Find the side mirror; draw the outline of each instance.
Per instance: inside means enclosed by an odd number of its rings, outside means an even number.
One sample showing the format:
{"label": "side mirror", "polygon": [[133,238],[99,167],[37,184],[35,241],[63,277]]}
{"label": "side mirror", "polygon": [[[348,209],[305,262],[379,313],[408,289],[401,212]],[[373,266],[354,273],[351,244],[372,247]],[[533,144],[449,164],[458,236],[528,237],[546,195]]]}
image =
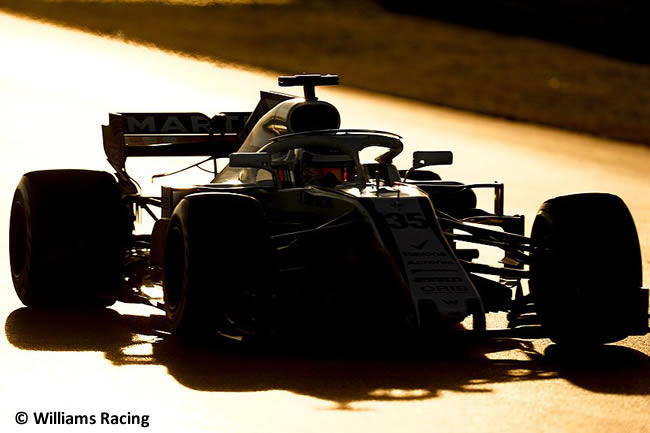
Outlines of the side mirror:
{"label": "side mirror", "polygon": [[413,153],[413,164],[412,169],[416,169],[434,165],[451,165],[453,162],[453,153],[450,151],[417,151]]}
{"label": "side mirror", "polygon": [[271,170],[271,154],[264,152],[239,152],[230,154],[229,157],[230,166],[240,168],[256,168],[260,169]]}
{"label": "side mirror", "polygon": [[402,182],[406,182],[409,177],[410,173],[414,170],[425,167],[435,165],[449,165],[453,163],[453,153],[450,151],[417,151],[413,153],[413,164],[411,168],[405,172]]}

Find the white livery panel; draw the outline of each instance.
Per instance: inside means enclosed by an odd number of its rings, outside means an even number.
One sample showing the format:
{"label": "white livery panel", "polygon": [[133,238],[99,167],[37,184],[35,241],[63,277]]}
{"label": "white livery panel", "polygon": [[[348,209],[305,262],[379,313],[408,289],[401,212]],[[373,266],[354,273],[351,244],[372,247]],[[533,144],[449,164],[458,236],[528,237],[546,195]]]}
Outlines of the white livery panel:
{"label": "white livery panel", "polygon": [[[393,198],[374,200],[374,208],[381,214],[390,230],[395,241],[414,305],[418,306],[422,300],[429,300],[433,302],[443,321],[458,322],[471,313],[468,308],[468,300],[472,300],[480,305],[480,297],[475,287],[447,244],[438,234],[440,230],[436,229],[437,223],[434,219],[434,230],[421,205],[421,200],[414,197],[407,197],[397,200]],[[416,307],[419,322],[421,320],[420,313]]]}

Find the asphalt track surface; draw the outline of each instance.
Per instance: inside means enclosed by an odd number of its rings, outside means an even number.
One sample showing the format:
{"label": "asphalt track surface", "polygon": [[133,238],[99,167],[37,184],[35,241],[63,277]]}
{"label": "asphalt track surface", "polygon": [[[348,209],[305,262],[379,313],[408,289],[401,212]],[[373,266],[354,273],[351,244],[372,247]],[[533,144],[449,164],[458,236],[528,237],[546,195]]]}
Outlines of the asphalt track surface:
{"label": "asphalt track surface", "polygon": [[[441,344],[434,353],[404,358],[366,354],[242,350],[213,346],[194,348],[183,346],[165,334],[163,317],[154,309],[119,304],[101,314],[31,312],[21,307],[10,282],[6,229],[1,231],[3,272],[0,276],[0,317],[6,333],[0,340],[0,431],[9,432],[173,431],[178,432],[392,432],[396,431],[521,432],[650,432],[650,337],[632,337],[591,354],[569,355],[546,340],[501,339],[474,344]],[[1,225],[7,228],[12,191],[23,172],[48,168],[82,168],[107,169],[101,145],[100,125],[112,111],[200,111],[211,114],[224,110],[251,110],[261,89],[274,89],[275,76],[225,65],[217,65],[0,14],[0,51],[3,60],[0,72]],[[506,212],[533,215],[543,200],[561,194],[580,191],[609,191],[620,195],[630,207],[641,238],[646,286],[650,269],[650,150],[639,146],[450,111],[402,100],[340,88],[319,90],[321,97],[339,106],[344,126],[389,130],[403,135],[407,148],[397,165],[407,166],[413,149],[454,150],[456,165],[439,170],[444,178],[471,181],[503,180],[506,184]],[[55,411],[71,415],[96,415],[96,425],[35,425],[33,413]],[[179,166],[166,160],[133,163],[131,170],[153,194],[160,185],[149,183],[148,174]],[[101,412],[113,415],[148,415],[150,425],[101,425]],[[19,410],[28,413],[28,424],[18,425],[14,420]],[[491,324],[500,324],[502,317],[491,317]],[[182,176],[168,181],[186,182]]]}

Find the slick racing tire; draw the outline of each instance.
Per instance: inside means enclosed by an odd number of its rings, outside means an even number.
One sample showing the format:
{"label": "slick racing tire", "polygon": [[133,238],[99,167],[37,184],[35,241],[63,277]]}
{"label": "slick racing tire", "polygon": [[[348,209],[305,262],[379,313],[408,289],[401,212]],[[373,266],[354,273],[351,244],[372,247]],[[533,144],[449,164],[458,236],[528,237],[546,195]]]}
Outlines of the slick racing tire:
{"label": "slick racing tire", "polygon": [[122,247],[121,242],[124,215],[121,204],[119,188],[113,176],[105,172],[78,170],[50,170],[31,172],[24,175],[17,186],[13,199],[10,220],[10,263],[13,282],[17,294],[24,305],[46,307],[67,305],[88,306],[107,306],[114,303],[116,293],[121,284]]}
{"label": "slick racing tire", "polygon": [[642,282],[642,265],[638,237],[632,217],[623,201],[615,195],[598,193],[585,193],[558,197],[547,201],[542,205],[534,221],[531,237],[536,247],[531,266],[530,288],[543,326],[554,342],[576,347],[597,345],[617,341],[626,337],[641,312],[638,308],[639,293]]}
{"label": "slick racing tire", "polygon": [[264,228],[262,209],[258,201],[250,196],[228,193],[197,193],[186,196],[175,209],[169,224],[165,248],[163,283],[165,308],[171,332],[186,340],[197,340],[216,335],[227,320],[227,302],[247,291],[269,285],[270,274],[266,271],[270,257],[269,243]]}

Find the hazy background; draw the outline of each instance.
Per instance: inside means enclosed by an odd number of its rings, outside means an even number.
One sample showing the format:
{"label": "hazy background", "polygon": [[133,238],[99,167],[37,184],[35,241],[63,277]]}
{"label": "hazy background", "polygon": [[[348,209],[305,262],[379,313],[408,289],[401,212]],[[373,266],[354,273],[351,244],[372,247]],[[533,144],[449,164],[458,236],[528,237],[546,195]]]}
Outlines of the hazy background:
{"label": "hazy background", "polygon": [[344,85],[396,95],[445,106],[512,119],[522,120],[650,145],[650,52],[647,48],[647,26],[650,8],[645,1],[583,0],[496,0],[492,1],[462,0],[451,2],[429,1],[424,6],[413,0],[360,0],[353,2],[339,0],[187,1],[0,0],[0,9],[124,39],[207,58],[251,66],[281,73],[319,72],[340,74]]}

